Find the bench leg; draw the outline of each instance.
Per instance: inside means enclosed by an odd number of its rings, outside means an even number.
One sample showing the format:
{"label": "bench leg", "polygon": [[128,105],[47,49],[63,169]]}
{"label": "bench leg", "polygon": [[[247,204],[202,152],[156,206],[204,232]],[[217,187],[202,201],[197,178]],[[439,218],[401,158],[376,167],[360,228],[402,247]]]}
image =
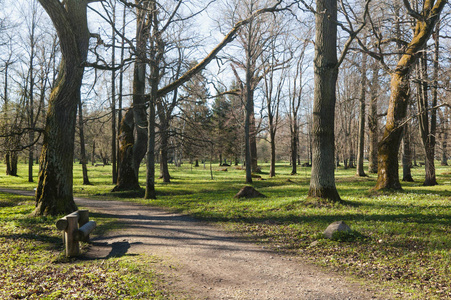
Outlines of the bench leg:
{"label": "bench leg", "polygon": [[68,225],[65,234],[65,235],[66,257],[71,257],[79,255],[80,252],[78,239],[77,241],[75,237],[78,227],[78,217],[76,216],[67,216]]}

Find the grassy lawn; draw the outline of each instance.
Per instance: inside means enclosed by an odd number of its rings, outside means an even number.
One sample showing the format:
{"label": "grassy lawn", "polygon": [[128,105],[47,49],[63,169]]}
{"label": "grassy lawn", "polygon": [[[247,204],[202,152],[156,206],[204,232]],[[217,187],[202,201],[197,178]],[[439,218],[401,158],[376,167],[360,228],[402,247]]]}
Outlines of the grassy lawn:
{"label": "grassy lawn", "polygon": [[[138,198],[128,198],[126,194],[111,194],[111,167],[90,167],[89,174],[93,186],[83,186],[80,165],[75,164],[74,192],[79,196],[88,196],[106,200],[118,198],[163,207],[190,214],[201,219],[220,223],[230,229],[242,232],[251,239],[259,243],[263,243],[280,251],[295,253],[317,264],[391,288],[402,298],[423,299],[451,299],[451,168],[437,166],[437,178],[440,185],[435,187],[422,187],[423,168],[413,168],[414,183],[403,183],[404,191],[391,194],[376,194],[370,189],[375,185],[376,175],[360,178],[354,177],[355,169],[346,170],[338,169],[336,174],[338,191],[346,204],[331,206],[317,205],[306,199],[309,183],[310,168],[300,168],[298,174],[290,177],[291,167],[282,163],[277,166],[277,177],[268,178],[269,166],[263,165],[263,180],[255,181],[253,186],[268,198],[241,200],[232,198],[244,184],[244,172],[232,166],[226,172],[214,165],[212,181],[209,166],[194,168],[187,164],[171,169],[172,183],[166,185],[159,180],[156,185],[158,199],[149,201]],[[118,272],[123,266],[121,259],[110,261],[107,268],[98,263],[61,262],[59,233],[53,231],[53,219],[35,219],[26,217],[32,208],[32,203],[12,196],[0,195],[8,204],[0,204],[1,217],[10,220],[3,225],[1,255],[19,255],[18,264],[22,261],[20,276],[27,276],[28,272],[49,272],[57,277],[75,264],[85,268],[94,268],[100,272],[111,272],[112,276],[122,276]],[[340,242],[323,239],[321,234],[330,223],[341,219],[359,234],[340,237]],[[32,190],[36,185],[27,183],[26,167],[21,165],[19,177],[0,176],[0,185],[4,187]],[[0,277],[0,284],[17,288],[7,277]],[[10,257],[3,269],[17,269]],[[134,281],[125,278],[124,284],[130,288]],[[5,251],[10,248],[26,250]],[[143,181],[145,166],[141,168]],[[145,269],[135,273],[140,276]],[[36,251],[36,247],[46,251]],[[51,260],[55,263],[42,263]],[[132,259],[125,256],[124,261]]]}
{"label": "grassy lawn", "polygon": [[[60,233],[55,227],[56,217],[28,217],[34,208],[34,198],[0,193],[0,271],[0,299],[167,299],[166,294],[157,287],[161,284],[158,277],[151,269],[155,259],[151,257],[141,256],[124,256],[116,258],[93,260],[66,259]],[[107,230],[115,220],[96,218],[100,232]]]}

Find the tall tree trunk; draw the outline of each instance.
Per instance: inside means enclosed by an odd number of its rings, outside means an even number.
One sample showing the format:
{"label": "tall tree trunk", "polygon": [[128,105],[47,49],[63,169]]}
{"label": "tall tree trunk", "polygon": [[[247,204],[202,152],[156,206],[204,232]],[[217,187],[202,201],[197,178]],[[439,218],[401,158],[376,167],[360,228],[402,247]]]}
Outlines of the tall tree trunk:
{"label": "tall tree trunk", "polygon": [[146,189],[144,199],[156,199],[155,180],[155,124],[156,114],[155,107],[157,104],[158,98],[157,94],[158,90],[160,71],[160,63],[163,57],[164,50],[164,46],[159,29],[158,11],[156,1],[152,1],[151,4],[152,23],[153,29],[150,51],[150,97],[148,113],[147,143],[146,174]]}
{"label": "tall tree trunk", "polygon": [[366,176],[364,169],[364,153],[365,131],[365,123],[366,115],[365,111],[366,105],[366,93],[367,79],[366,75],[367,67],[366,69],[367,61],[367,55],[363,53],[362,56],[362,66],[361,64],[362,71],[361,86],[360,99],[359,128],[358,150],[356,176]]}
{"label": "tall tree trunk", "polygon": [[[139,189],[139,168],[147,150],[147,143],[148,135],[147,131],[146,98],[145,94],[146,82],[146,76],[147,44],[151,25],[149,21],[150,13],[143,9],[137,8],[136,48],[137,55],[134,66],[133,83],[133,95],[132,99],[133,105],[131,109],[133,116],[132,120],[129,115],[127,122],[121,122],[121,125],[127,126],[124,128],[120,128],[120,134],[130,135],[129,129],[133,128],[134,132],[131,136],[123,137],[123,140],[127,140],[127,143],[119,142],[120,145],[126,146],[126,149],[119,148],[119,154],[120,158],[119,165],[119,173],[121,172],[125,175],[133,172],[134,176],[125,177],[118,174],[117,184],[113,191],[119,191]],[[132,156],[130,156],[130,148],[131,146]],[[134,122],[133,126],[128,122]],[[130,159],[130,161],[124,161],[124,159]]]}
{"label": "tall tree trunk", "polygon": [[441,162],[441,166],[448,166],[447,149],[447,143],[448,135],[446,127],[445,130],[443,134],[442,135],[442,145]]}
{"label": "tall tree trunk", "polygon": [[314,96],[312,130],[312,147],[313,152],[311,177],[310,186],[308,194],[309,197],[318,197],[332,202],[341,201],[335,185],[334,166],[334,114],[336,99],[336,84],[338,73],[337,44],[337,0],[317,0],[317,11],[322,13],[315,14],[316,22],[315,55],[314,62]]}
{"label": "tall tree trunk", "polygon": [[[172,104],[168,105],[166,109],[162,102],[163,101],[157,101],[158,115],[160,123],[159,127],[160,141],[160,178],[162,178],[165,183],[170,183],[170,176],[168,164],[169,138],[170,121],[172,112],[177,102],[178,92],[175,88],[173,96]],[[179,64],[177,75],[178,77],[180,70],[180,66]],[[173,163],[177,164],[176,157]]]}
{"label": "tall tree trunk", "polygon": [[160,118],[160,129],[159,127],[160,133],[160,176],[163,180],[163,182],[168,183],[170,182],[170,175],[168,165],[168,136],[168,131],[169,129],[165,120]]}
{"label": "tall tree trunk", "polygon": [[28,111],[29,119],[29,126],[31,129],[29,133],[29,145],[30,145],[28,153],[28,182],[33,182],[33,178],[34,146],[32,146],[34,142],[35,135],[34,130],[35,123],[34,118],[34,69],[35,43],[36,45],[35,36],[35,32],[36,24],[34,19],[35,15],[33,12],[33,20],[31,25],[30,48],[30,57],[29,72],[30,78],[29,85],[30,83],[29,90],[29,101],[28,105],[29,107]]}
{"label": "tall tree trunk", "polygon": [[49,100],[43,145],[41,157],[39,178],[36,193],[36,215],[50,215],[67,214],[77,209],[73,197],[73,163],[76,116],[77,106],[80,100],[80,91],[84,70],[83,63],[86,61],[90,35],[87,24],[87,1],[67,0],[64,7],[58,0],[38,0],[50,16],[58,34],[62,55],[58,77],[55,84]]}
{"label": "tall tree trunk", "polygon": [[[433,75],[432,98],[432,102],[430,114],[430,128],[427,136],[425,140],[426,142],[425,151],[426,149],[425,174],[425,180],[423,184],[425,186],[433,186],[438,184],[436,180],[435,163],[435,154],[437,118],[437,112],[436,108],[438,100],[438,74],[439,62],[438,64],[440,47],[439,42],[439,34],[440,22],[437,22],[436,28],[434,36],[434,52]],[[430,113],[426,112],[426,116]],[[425,54],[425,58],[428,56]],[[427,59],[425,63],[427,65]]]}
{"label": "tall tree trunk", "polygon": [[95,157],[95,153],[96,145],[95,140],[93,140],[92,146],[91,161],[92,165],[95,165],[96,161]]}
{"label": "tall tree trunk", "polygon": [[[433,186],[437,184],[435,174],[435,166],[434,162],[435,150],[435,139],[436,115],[434,107],[436,106],[437,96],[433,94],[432,107],[429,106],[427,66],[427,53],[422,53],[417,65],[418,75],[419,80],[417,86],[417,102],[419,114],[420,133],[425,151],[425,180],[423,184],[425,186]],[[430,108],[432,112],[428,112]]]}
{"label": "tall tree trunk", "polygon": [[[255,132],[254,109],[252,80],[253,74],[252,67],[250,59],[251,55],[250,43],[249,42],[246,51],[246,71],[245,94],[245,127],[244,125],[245,133],[245,156],[246,178],[246,183],[252,183],[252,171],[254,171],[252,168],[254,159],[252,156],[252,152],[253,148],[252,143],[252,137]],[[252,31],[249,27],[248,31],[251,32]],[[251,22],[249,26],[252,26],[252,22]]]}
{"label": "tall tree trunk", "polygon": [[244,128],[245,134],[245,163],[246,179],[246,183],[252,183],[252,177],[251,160],[250,139],[250,113],[250,105],[246,99],[245,112],[245,124]]}
{"label": "tall tree trunk", "polygon": [[83,185],[89,185],[91,184],[89,180],[87,168],[87,163],[88,163],[86,155],[85,144],[84,134],[83,115],[83,110],[81,100],[80,100],[78,108],[79,120],[79,131],[80,145],[81,161],[82,167],[83,181]]}
{"label": "tall tree trunk", "polygon": [[276,144],[275,137],[275,132],[271,130],[271,136],[270,140],[271,154],[270,169],[269,176],[271,177],[275,177],[276,171],[275,173],[276,161],[276,147],[275,142]]}
{"label": "tall tree trunk", "polygon": [[[117,125],[118,127],[117,132],[119,133],[122,120],[122,109],[123,87],[123,80],[124,74],[123,67],[122,64],[119,72],[119,83],[118,106],[118,113],[117,120],[118,118]],[[123,63],[124,59],[125,51],[125,37],[124,39],[125,34],[126,18],[127,7],[125,6],[124,5],[122,20],[123,18],[122,28],[121,51],[120,57],[121,59],[121,64]],[[117,176],[118,176],[120,165],[121,160],[120,159],[120,151],[119,140],[120,139],[116,138],[117,146],[116,144],[117,154],[116,152],[117,157],[116,161],[117,165]],[[117,183],[117,177],[116,179],[116,185]]]}
{"label": "tall tree trunk", "polygon": [[401,125],[406,115],[409,97],[409,75],[417,60],[417,53],[424,48],[431,35],[440,16],[440,14],[447,0],[438,0],[436,1],[428,1],[424,3],[423,11],[420,13],[421,17],[416,20],[414,36],[411,41],[407,46],[406,50],[399,61],[395,70],[391,76],[391,93],[387,115],[387,119],[383,139],[379,144],[378,153],[378,177],[376,189],[393,189],[397,190],[401,189],[398,171],[398,155],[400,143],[402,135],[402,129]]}
{"label": "tall tree trunk", "polygon": [[146,169],[146,189],[144,199],[156,199],[155,182],[155,114],[156,90],[155,94],[151,96],[151,100],[149,104],[148,123],[148,129],[147,156],[146,160],[147,164]]}
{"label": "tall tree trunk", "polygon": [[441,165],[444,166],[448,166],[447,148],[448,132],[448,122],[447,124],[448,117],[447,112],[448,114],[448,110],[446,109],[442,118],[441,116],[442,131],[441,138],[442,140],[441,145],[442,143],[441,161]]}
{"label": "tall tree trunk", "polygon": [[112,9],[112,19],[113,23],[112,27],[112,49],[111,47],[112,55],[111,57],[113,69],[111,73],[111,112],[112,116],[111,121],[111,129],[112,131],[111,136],[112,170],[112,183],[115,184],[117,183],[117,157],[116,148],[117,144],[116,137],[116,130],[117,126],[116,121],[116,73],[114,69],[115,65],[116,41],[116,32],[114,27],[116,22],[116,5],[114,1]]}
{"label": "tall tree trunk", "polygon": [[250,116],[250,135],[249,139],[251,156],[251,168],[252,172],[256,173],[259,171],[258,167],[257,146],[257,135],[256,124],[254,108],[254,92],[252,89],[250,101],[250,111],[251,109]]}
{"label": "tall tree trunk", "polygon": [[369,162],[368,173],[377,173],[377,159],[378,137],[378,115],[377,111],[378,95],[379,88],[378,83],[379,72],[379,68],[376,61],[374,61],[372,69],[372,77],[370,89],[370,102],[368,119],[369,137]]}
{"label": "tall tree trunk", "polygon": [[298,133],[297,116],[291,120],[290,131],[291,135],[290,144],[291,156],[290,160],[292,169],[291,174],[292,175],[298,174],[297,173],[297,157],[298,147],[297,149],[298,144],[297,137],[298,137]]}
{"label": "tall tree trunk", "polygon": [[402,181],[410,182],[414,181],[411,174],[412,162],[411,144],[410,142],[411,136],[410,128],[408,124],[407,123],[404,127],[403,138],[403,151],[402,158],[403,176]]}

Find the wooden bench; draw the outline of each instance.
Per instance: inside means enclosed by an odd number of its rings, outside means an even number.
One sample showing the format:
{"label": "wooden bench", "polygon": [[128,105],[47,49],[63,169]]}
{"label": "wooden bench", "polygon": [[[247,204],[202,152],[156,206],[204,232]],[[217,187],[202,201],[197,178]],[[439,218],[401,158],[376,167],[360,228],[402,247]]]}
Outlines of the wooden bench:
{"label": "wooden bench", "polygon": [[56,221],[56,225],[57,229],[63,231],[63,244],[65,244],[65,249],[66,257],[73,257],[79,255],[80,253],[79,241],[88,242],[89,240],[89,234],[93,231],[97,224],[93,221],[89,221],[89,210],[78,210]]}

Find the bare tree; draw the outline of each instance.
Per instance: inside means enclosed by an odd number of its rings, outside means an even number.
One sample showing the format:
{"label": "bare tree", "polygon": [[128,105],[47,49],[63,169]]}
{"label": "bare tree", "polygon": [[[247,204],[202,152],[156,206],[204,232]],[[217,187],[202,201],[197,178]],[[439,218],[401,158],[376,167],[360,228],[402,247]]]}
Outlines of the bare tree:
{"label": "bare tree", "polygon": [[378,177],[376,189],[392,189],[397,190],[401,189],[398,171],[398,155],[400,143],[402,135],[402,129],[401,125],[406,115],[409,96],[409,75],[417,60],[419,51],[423,50],[426,44],[433,32],[440,17],[440,14],[447,1],[443,0],[431,1],[427,1],[423,3],[422,10],[418,12],[412,9],[409,2],[405,0],[404,4],[408,13],[415,19],[415,31],[411,40],[407,45],[403,54],[397,65],[395,70],[391,75],[391,92],[384,134],[378,149]]}
{"label": "bare tree", "polygon": [[41,156],[39,179],[36,194],[36,215],[53,215],[69,213],[77,209],[73,197],[73,160],[75,127],[77,106],[80,100],[80,91],[89,44],[90,34],[87,22],[87,11],[88,1],[68,0],[62,2],[58,0],[38,0],[49,15],[58,34],[62,55],[58,77],[49,100],[43,148]]}
{"label": "bare tree", "polygon": [[369,2],[366,3],[363,9],[363,21],[355,30],[348,15],[347,15],[349,37],[344,45],[340,58],[337,58],[337,0],[317,0],[316,5],[315,21],[316,27],[314,69],[315,74],[314,79],[314,96],[312,130],[312,170],[308,197],[315,197],[334,202],[341,201],[335,185],[334,166],[334,125],[335,117],[334,113],[336,100],[336,85],[339,67],[343,61],[352,42],[357,35],[364,27],[365,23],[364,21],[367,15]]}

